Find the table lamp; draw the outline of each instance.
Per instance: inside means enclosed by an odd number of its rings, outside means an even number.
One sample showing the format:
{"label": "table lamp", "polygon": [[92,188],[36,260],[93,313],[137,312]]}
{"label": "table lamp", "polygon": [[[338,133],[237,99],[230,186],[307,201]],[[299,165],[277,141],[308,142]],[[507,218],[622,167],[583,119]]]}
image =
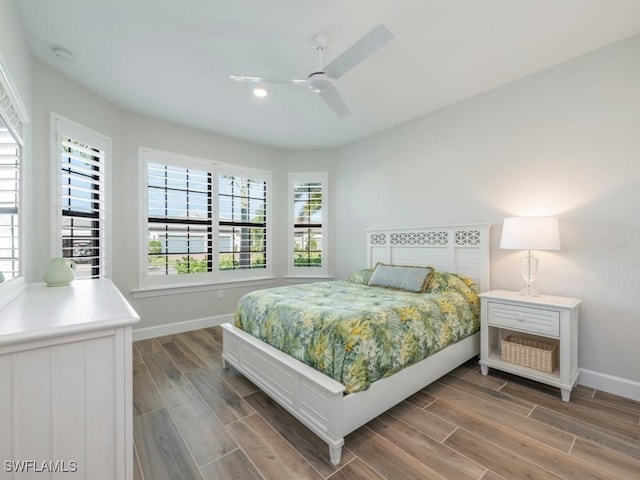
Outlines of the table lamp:
{"label": "table lamp", "polygon": [[530,217],[510,217],[504,219],[500,248],[505,249],[527,250],[527,255],[521,258],[521,274],[526,283],[526,287],[520,291],[520,295],[535,296],[539,295],[532,285],[537,275],[539,260],[533,254],[533,250],[560,250],[561,246],[560,240],[558,219],[554,217],[544,217],[532,216]]}

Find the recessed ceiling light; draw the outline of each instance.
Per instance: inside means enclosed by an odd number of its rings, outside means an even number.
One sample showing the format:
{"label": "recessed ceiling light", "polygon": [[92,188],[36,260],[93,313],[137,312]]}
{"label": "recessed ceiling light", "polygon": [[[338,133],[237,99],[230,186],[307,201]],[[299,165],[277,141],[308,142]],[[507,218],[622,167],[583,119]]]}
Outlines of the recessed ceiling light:
{"label": "recessed ceiling light", "polygon": [[75,57],[72,53],[67,50],[63,48],[57,47],[52,48],[52,53],[57,57],[61,59],[66,61],[70,61],[74,59]]}
{"label": "recessed ceiling light", "polygon": [[257,97],[258,97],[262,98],[267,96],[268,95],[268,91],[265,87],[261,86],[258,86],[253,89],[253,94]]}

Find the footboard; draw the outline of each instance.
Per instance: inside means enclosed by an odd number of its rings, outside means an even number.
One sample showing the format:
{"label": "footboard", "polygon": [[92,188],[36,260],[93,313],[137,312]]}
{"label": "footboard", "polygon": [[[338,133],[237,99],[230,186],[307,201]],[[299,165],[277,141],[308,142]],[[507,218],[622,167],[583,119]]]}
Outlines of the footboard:
{"label": "footboard", "polygon": [[254,383],[268,395],[305,425],[329,445],[331,463],[336,465],[340,462],[341,450],[344,443],[343,420],[343,403],[345,387],[341,384],[228,323],[222,325],[223,333],[223,362],[228,362]]}

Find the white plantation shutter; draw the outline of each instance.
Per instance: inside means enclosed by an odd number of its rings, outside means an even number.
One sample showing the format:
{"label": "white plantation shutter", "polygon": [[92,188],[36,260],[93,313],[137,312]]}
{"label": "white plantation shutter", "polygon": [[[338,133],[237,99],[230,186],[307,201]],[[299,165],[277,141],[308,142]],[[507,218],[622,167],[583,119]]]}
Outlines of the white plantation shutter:
{"label": "white plantation shutter", "polygon": [[24,228],[24,205],[22,197],[23,193],[23,146],[29,118],[23,103],[9,78],[6,66],[0,57],[0,274],[0,309],[24,290],[25,284],[23,273],[25,261],[23,253],[25,241]]}
{"label": "white plantation shutter", "polygon": [[63,119],[56,118],[56,135],[58,164],[57,173],[58,192],[56,236],[57,242],[54,255],[70,259],[76,263],[76,279],[98,278],[108,276],[108,230],[107,225],[108,191],[107,184],[108,180],[107,167],[110,143],[107,138]]}
{"label": "white plantation shutter", "polygon": [[211,249],[212,245],[212,182],[210,172],[200,169],[154,163],[148,163],[147,168],[148,256],[148,275],[170,275],[184,273],[205,273],[211,271],[212,259]]}
{"label": "white plantation shutter", "polygon": [[267,256],[267,181],[249,177],[245,174],[220,174],[218,178],[218,242],[219,270],[229,270],[265,269],[268,263]]}
{"label": "white plantation shutter", "polygon": [[[5,281],[20,277],[22,268],[21,251],[22,236],[21,213],[21,162],[24,128],[28,120],[24,106],[10,82],[4,64],[0,57],[0,271]],[[12,293],[7,294],[6,283],[1,281],[3,289],[0,293],[0,306]],[[8,289],[15,293],[14,287]],[[21,282],[13,282],[14,286]]]}
{"label": "white plantation shutter", "polygon": [[11,279],[20,275],[20,237],[19,214],[20,192],[20,146],[0,116],[0,269],[5,279]]}
{"label": "white plantation shutter", "polygon": [[144,148],[140,148],[140,155],[145,194],[142,209],[146,214],[141,228],[143,268],[141,274],[141,286],[148,287],[194,285],[265,278],[271,275],[268,192],[272,174],[267,171],[217,162],[205,159]]}
{"label": "white plantation shutter", "polygon": [[290,239],[289,243],[290,261],[290,274],[296,276],[326,276],[328,271],[327,266],[327,175],[324,171],[317,173],[291,173],[289,178],[290,202]]}

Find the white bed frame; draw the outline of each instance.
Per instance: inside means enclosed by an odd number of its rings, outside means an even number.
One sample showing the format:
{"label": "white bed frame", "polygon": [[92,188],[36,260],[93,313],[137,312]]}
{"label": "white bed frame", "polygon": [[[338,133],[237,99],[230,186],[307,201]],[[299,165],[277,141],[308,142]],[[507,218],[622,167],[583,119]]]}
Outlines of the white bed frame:
{"label": "white bed frame", "polygon": [[[395,374],[375,382],[365,391],[344,395],[345,387],[338,382],[235,327],[226,322],[223,327],[223,366],[232,365],[305,425],[329,445],[331,464],[339,464],[345,436],[479,353],[479,333],[456,343],[418,363],[406,368]],[[379,262],[398,264],[432,266],[437,270],[464,274],[475,280],[482,292],[489,290],[489,224],[367,230],[367,257],[369,267]]]}

